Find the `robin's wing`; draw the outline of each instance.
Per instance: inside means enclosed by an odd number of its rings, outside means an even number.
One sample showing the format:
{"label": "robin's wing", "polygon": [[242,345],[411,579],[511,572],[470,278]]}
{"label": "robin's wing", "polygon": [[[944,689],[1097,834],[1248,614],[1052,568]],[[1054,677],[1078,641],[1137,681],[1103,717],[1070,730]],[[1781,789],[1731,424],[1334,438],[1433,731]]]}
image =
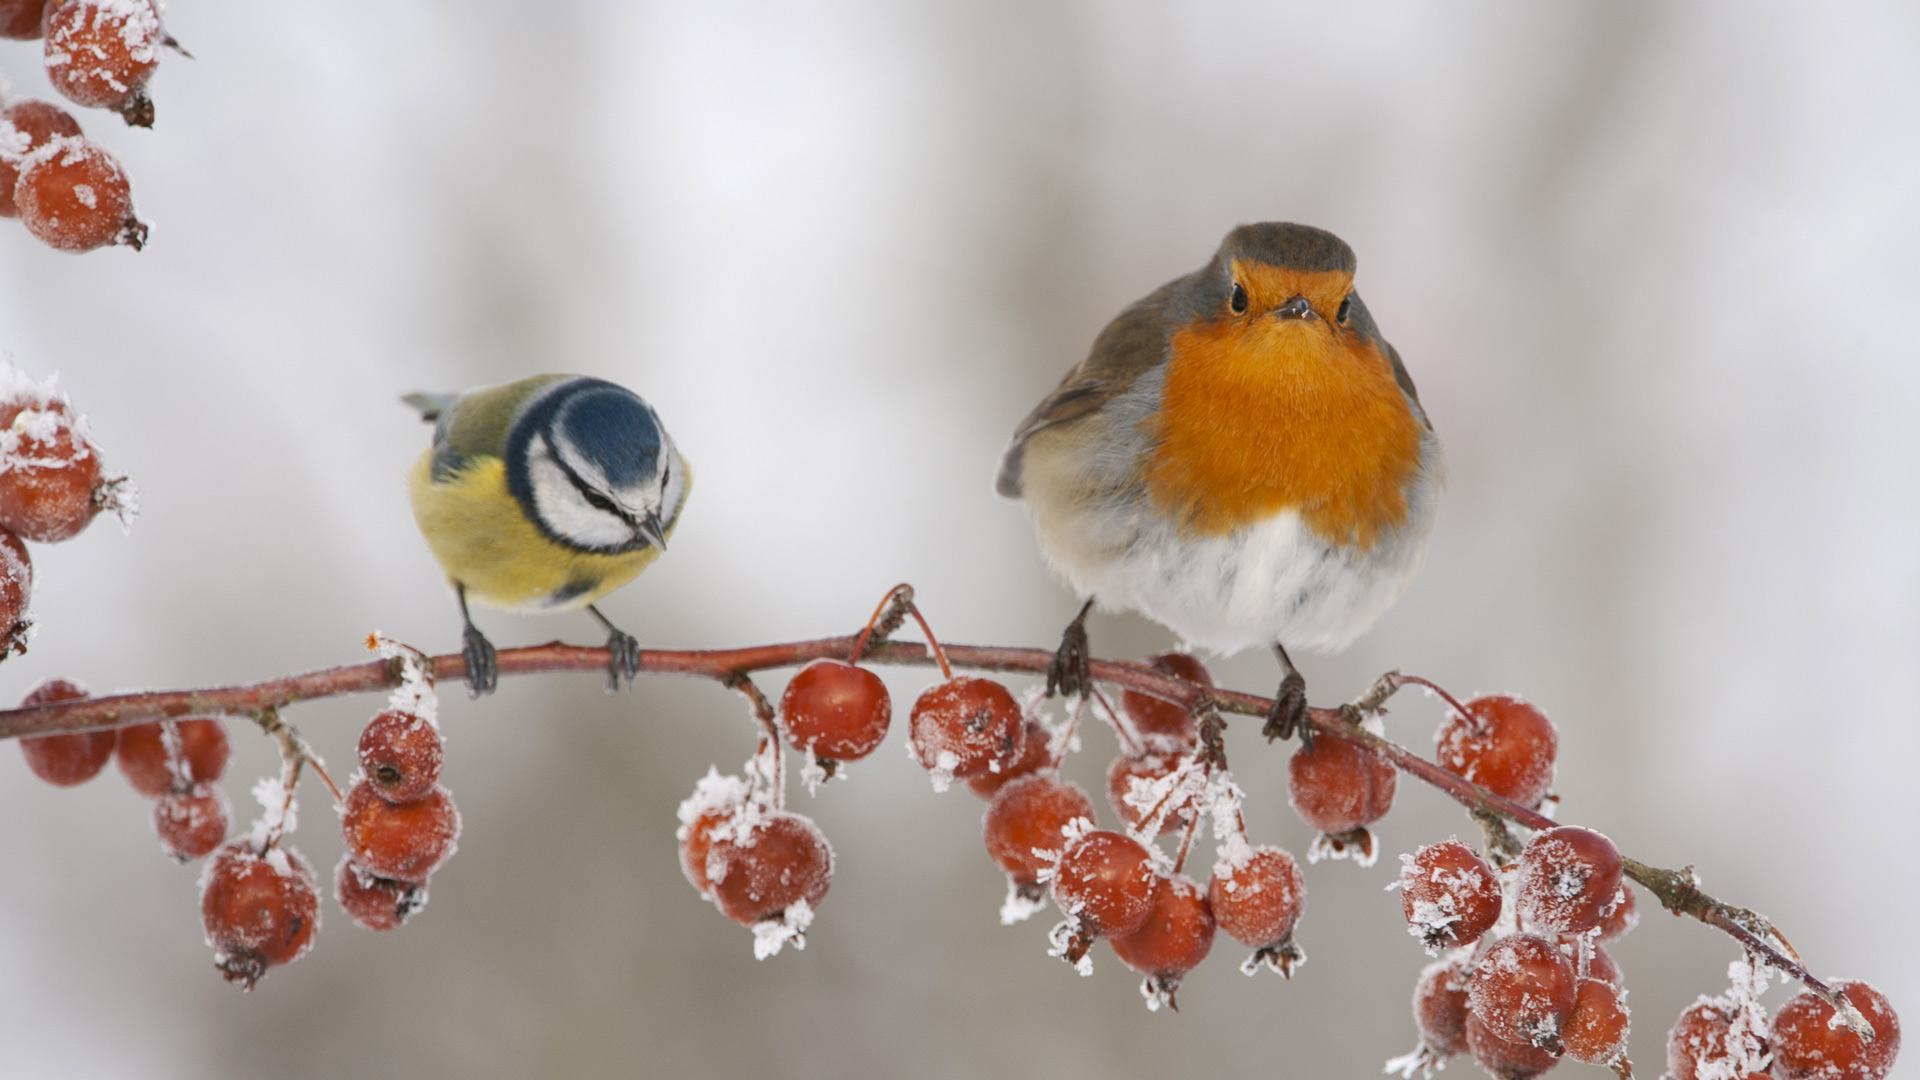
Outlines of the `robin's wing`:
{"label": "robin's wing", "polygon": [[1416,387],[1396,348],[1383,341],[1394,372],[1395,381],[1413,404],[1422,421],[1428,429],[1432,430],[1432,424],[1419,401]]}
{"label": "robin's wing", "polygon": [[1169,338],[1165,313],[1167,297],[1177,282],[1169,284],[1128,308],[1107,325],[1095,341],[1088,357],[1068,373],[1059,386],[1036,406],[1016,430],[1002,458],[996,482],[997,493],[1008,498],[1019,498],[1022,493],[1021,474],[1025,447],[1035,433],[1074,421],[1095,412],[1129,388],[1140,376],[1166,361]]}

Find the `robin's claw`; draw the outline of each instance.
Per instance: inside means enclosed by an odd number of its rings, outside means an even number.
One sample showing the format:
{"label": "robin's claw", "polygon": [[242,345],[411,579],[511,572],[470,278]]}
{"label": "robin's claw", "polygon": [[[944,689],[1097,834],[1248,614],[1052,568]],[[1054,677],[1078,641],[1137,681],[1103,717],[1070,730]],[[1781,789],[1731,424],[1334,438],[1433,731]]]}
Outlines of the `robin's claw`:
{"label": "robin's claw", "polygon": [[1089,639],[1085,627],[1085,621],[1091,606],[1089,602],[1063,632],[1061,643],[1051,660],[1047,674],[1047,692],[1049,696],[1057,694],[1069,697],[1083,696],[1091,688]]}
{"label": "robin's claw", "polygon": [[479,698],[496,690],[498,677],[497,650],[475,625],[469,623],[463,631],[463,657],[466,669],[466,680],[470,697]]}
{"label": "robin's claw", "polygon": [[1305,749],[1312,746],[1312,731],[1306,720],[1307,706],[1304,678],[1294,671],[1283,678],[1263,728],[1263,733],[1270,741],[1291,739],[1297,732]]}
{"label": "robin's claw", "polygon": [[608,693],[617,693],[624,681],[630,689],[638,673],[641,651],[637,639],[631,635],[617,629],[612,629],[607,642],[610,658],[609,664]]}

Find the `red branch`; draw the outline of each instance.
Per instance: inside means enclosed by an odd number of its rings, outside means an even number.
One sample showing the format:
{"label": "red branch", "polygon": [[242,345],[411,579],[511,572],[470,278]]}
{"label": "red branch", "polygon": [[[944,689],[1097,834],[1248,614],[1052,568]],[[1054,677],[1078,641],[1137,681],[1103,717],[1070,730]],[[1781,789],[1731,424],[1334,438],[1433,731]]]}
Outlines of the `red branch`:
{"label": "red branch", "polygon": [[[160,719],[201,715],[254,716],[305,700],[389,690],[401,681],[398,662],[380,660],[227,687],[131,693],[0,711],[0,739],[111,728]],[[1848,1001],[1806,970],[1791,947],[1762,915],[1725,903],[1701,891],[1692,869],[1667,870],[1626,858],[1626,873],[1676,915],[1689,916],[1730,935],[1752,954],[1794,978],[1833,1004],[1862,1039],[1872,1039],[1872,1029]],[[872,663],[927,666],[937,661],[927,646],[905,642],[867,643],[862,633],[822,639],[714,650],[642,650],[639,672],[702,677],[738,688],[752,672],[803,665],[819,658],[852,656],[857,645],[865,645],[864,659]],[[1316,735],[1345,739],[1372,747],[1404,772],[1445,793],[1482,821],[1507,821],[1535,831],[1555,827],[1554,820],[1474,784],[1399,745],[1352,724],[1350,709],[1317,707],[1308,710],[1307,723]],[[1089,668],[1095,681],[1202,711],[1210,703],[1223,713],[1265,718],[1273,704],[1270,698],[1192,684],[1136,662],[1093,660]],[[610,661],[608,649],[553,643],[498,652],[500,676],[573,671],[604,676]],[[1054,655],[1043,649],[943,644],[946,659],[957,668],[1045,676]],[[1416,684],[1436,689],[1428,680],[1394,674],[1385,675],[1360,704],[1377,710],[1401,685]],[[430,657],[434,678],[443,685],[457,685],[465,676],[465,662],[458,653]]]}

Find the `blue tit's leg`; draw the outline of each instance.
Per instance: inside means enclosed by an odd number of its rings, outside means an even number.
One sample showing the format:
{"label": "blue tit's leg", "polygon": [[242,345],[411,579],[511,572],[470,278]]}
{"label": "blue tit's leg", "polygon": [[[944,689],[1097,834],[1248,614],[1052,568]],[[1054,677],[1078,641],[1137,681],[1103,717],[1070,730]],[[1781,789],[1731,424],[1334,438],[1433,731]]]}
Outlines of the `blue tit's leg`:
{"label": "blue tit's leg", "polygon": [[588,605],[586,609],[610,632],[607,644],[610,654],[608,692],[618,692],[623,677],[630,688],[638,673],[640,656],[640,649],[636,639],[618,628],[594,605]]}
{"label": "blue tit's leg", "polygon": [[1297,730],[1304,748],[1311,748],[1313,738],[1311,728],[1306,722],[1307,699],[1305,680],[1291,660],[1282,644],[1276,643],[1273,648],[1285,673],[1263,727],[1263,734],[1270,740],[1292,738]]}
{"label": "blue tit's leg", "polygon": [[495,691],[498,679],[497,651],[472,621],[468,608],[465,585],[455,582],[455,589],[463,621],[463,656],[466,667],[466,678],[470,697],[477,698]]}
{"label": "blue tit's leg", "polygon": [[1047,692],[1049,696],[1057,693],[1067,696],[1082,696],[1091,690],[1089,643],[1085,623],[1093,605],[1093,600],[1089,598],[1062,634],[1062,640],[1049,665],[1047,676]]}

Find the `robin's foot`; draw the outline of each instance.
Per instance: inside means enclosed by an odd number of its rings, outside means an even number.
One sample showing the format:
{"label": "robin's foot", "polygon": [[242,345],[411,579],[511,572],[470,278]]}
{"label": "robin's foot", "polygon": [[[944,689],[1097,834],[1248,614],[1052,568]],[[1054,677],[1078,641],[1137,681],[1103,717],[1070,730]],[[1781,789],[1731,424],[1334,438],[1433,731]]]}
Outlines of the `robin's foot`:
{"label": "robin's foot", "polygon": [[1070,697],[1084,696],[1091,686],[1090,665],[1090,643],[1084,624],[1093,604],[1090,599],[1063,632],[1061,643],[1050,663],[1047,675],[1047,692],[1049,696],[1057,694]]}
{"label": "robin's foot", "polygon": [[1262,730],[1269,741],[1291,739],[1298,732],[1304,747],[1312,746],[1312,733],[1306,719],[1307,703],[1304,678],[1296,672],[1290,672],[1282,681]]}
{"label": "robin's foot", "polygon": [[619,691],[623,679],[630,689],[638,673],[640,658],[640,648],[636,639],[616,626],[594,605],[588,605],[587,610],[608,631],[607,648],[610,654],[608,692],[615,693]]}
{"label": "robin's foot", "polygon": [[463,654],[466,670],[466,680],[470,697],[477,698],[495,691],[498,679],[497,650],[477,627],[469,623],[463,631]]}

